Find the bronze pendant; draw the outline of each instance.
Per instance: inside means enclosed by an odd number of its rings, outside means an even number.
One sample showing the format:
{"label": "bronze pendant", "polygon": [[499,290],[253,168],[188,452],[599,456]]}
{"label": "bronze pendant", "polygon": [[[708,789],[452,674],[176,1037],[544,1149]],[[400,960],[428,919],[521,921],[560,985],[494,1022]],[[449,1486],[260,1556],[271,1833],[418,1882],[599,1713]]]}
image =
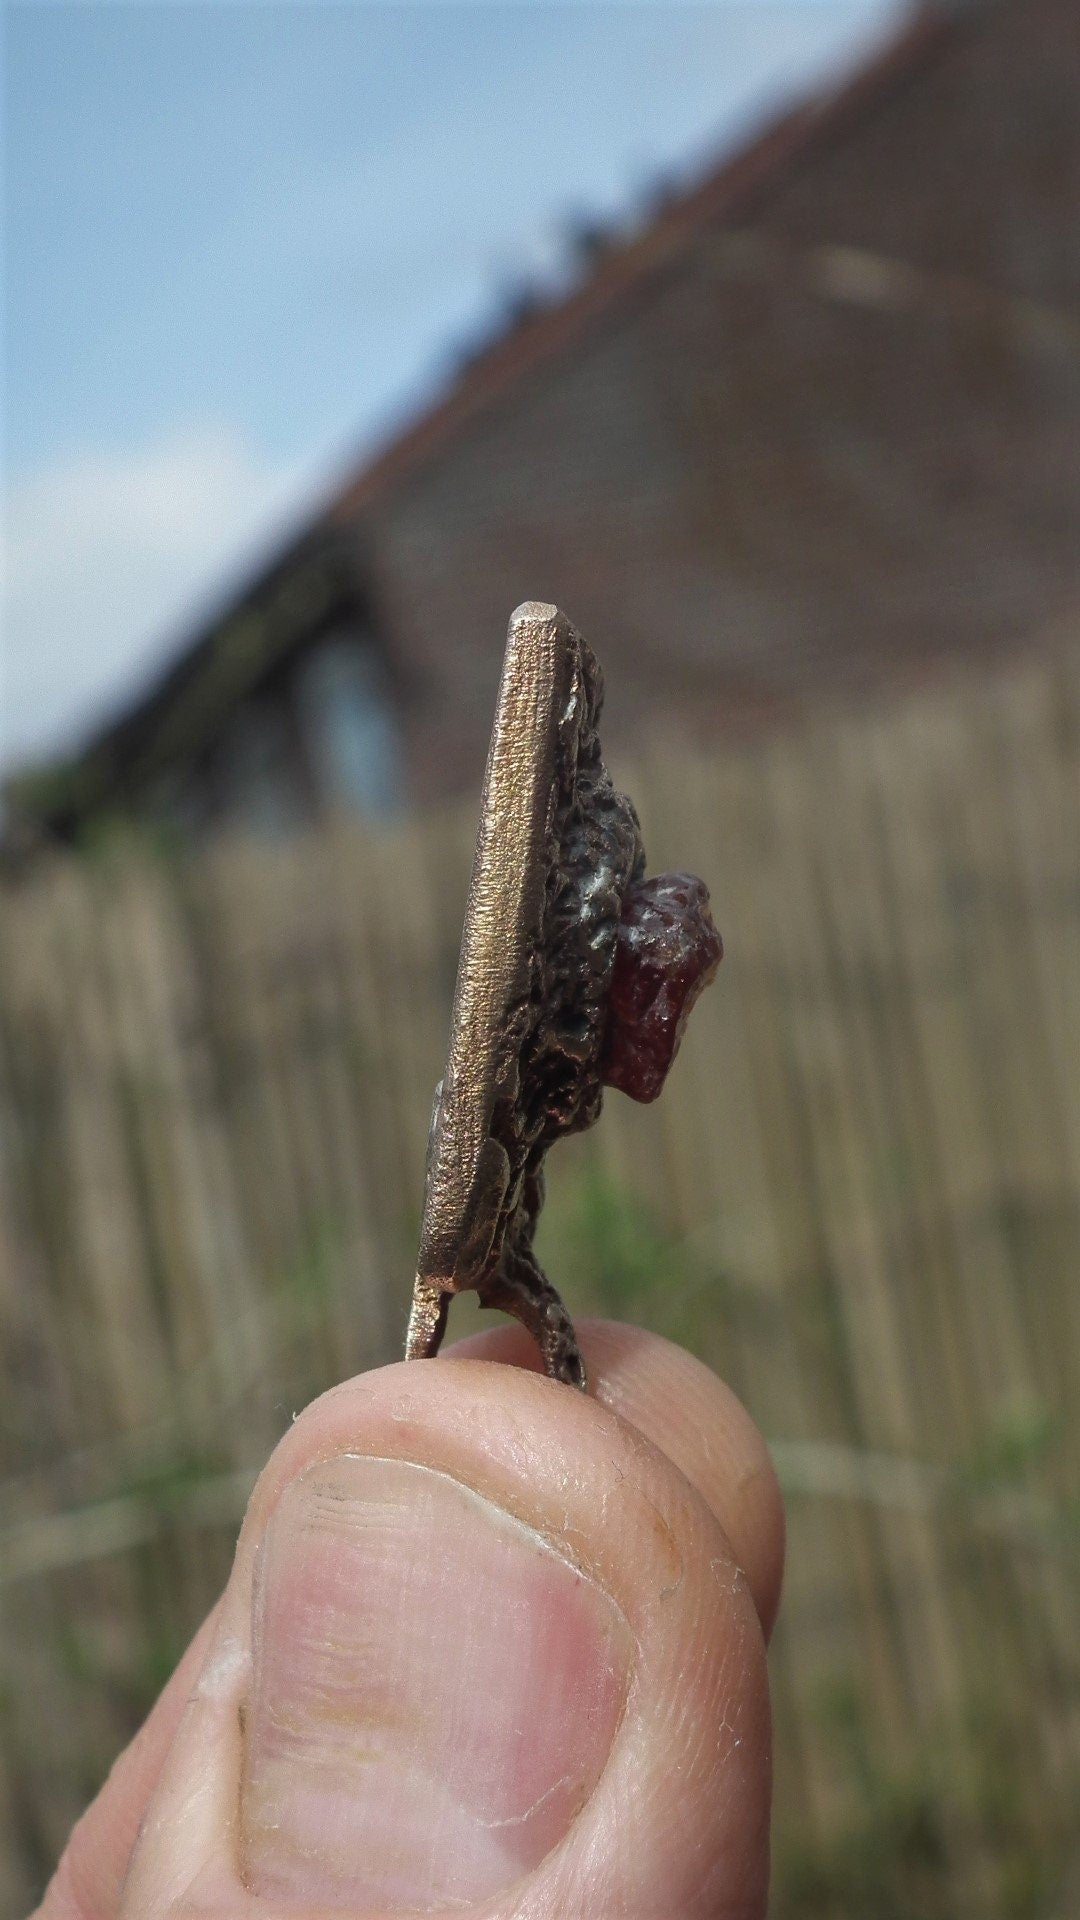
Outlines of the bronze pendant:
{"label": "bronze pendant", "polygon": [[584,1388],[585,1372],[569,1314],[537,1261],[532,1244],[544,1193],[543,1158],[554,1140],[595,1123],[606,1083],[644,1101],[658,1095],[696,996],[714,975],[723,952],[703,883],[684,873],[646,880],[638,817],[630,801],[615,789],[603,763],[597,731],[603,692],[601,671],[588,645],[555,606],[526,602],[511,616],[463,931],[446,1070],[434,1099],[416,1280],[406,1346],[407,1359],[435,1355],[442,1339],[451,1295],[467,1288],[522,1321],[538,1342],[548,1374]]}

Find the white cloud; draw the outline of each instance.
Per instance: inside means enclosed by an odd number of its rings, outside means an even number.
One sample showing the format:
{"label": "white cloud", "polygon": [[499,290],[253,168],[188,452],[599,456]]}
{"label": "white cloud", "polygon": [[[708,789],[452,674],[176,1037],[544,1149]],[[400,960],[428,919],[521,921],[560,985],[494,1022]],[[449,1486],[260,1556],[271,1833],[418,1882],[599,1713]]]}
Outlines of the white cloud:
{"label": "white cloud", "polygon": [[69,744],[184,644],[202,608],[211,609],[246,565],[255,564],[312,495],[307,476],[266,462],[226,423],[208,423],[171,432],[143,447],[84,453],[11,484],[6,511],[6,582],[0,718],[0,760],[6,768]]}

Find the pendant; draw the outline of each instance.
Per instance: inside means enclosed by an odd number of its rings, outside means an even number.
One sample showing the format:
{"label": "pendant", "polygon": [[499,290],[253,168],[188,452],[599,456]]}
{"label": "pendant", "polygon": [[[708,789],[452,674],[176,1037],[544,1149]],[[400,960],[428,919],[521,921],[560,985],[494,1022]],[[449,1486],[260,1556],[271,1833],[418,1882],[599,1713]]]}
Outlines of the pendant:
{"label": "pendant", "polygon": [[569,1314],[538,1261],[532,1245],[544,1195],[544,1157],[554,1141],[597,1121],[606,1084],[644,1102],[656,1098],[675,1055],[692,1005],[719,965],[722,949],[703,882],[681,872],[647,879],[638,818],[630,801],[615,789],[602,759],[598,731],[604,684],[593,652],[557,607],[525,602],[511,618],[482,796],[480,821],[464,922],[445,1076],[436,1090],[428,1148],[424,1205],[406,1359],[433,1356],[441,1343],[451,1297],[466,1289],[520,1320],[538,1341],[546,1371],[553,1378],[584,1389],[585,1371]]}

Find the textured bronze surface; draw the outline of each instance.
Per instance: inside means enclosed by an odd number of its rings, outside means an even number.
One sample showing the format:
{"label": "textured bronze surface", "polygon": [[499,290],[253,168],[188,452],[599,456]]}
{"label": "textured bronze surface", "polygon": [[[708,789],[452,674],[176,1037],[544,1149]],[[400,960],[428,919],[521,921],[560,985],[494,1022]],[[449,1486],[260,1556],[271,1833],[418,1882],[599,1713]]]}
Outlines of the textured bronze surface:
{"label": "textured bronze surface", "polygon": [[[499,1307],[523,1321],[539,1342],[547,1371],[554,1377],[584,1387],[584,1371],[569,1315],[535,1258],[532,1242],[543,1197],[543,1156],[555,1139],[593,1124],[600,1112],[605,1060],[632,1058],[636,1034],[612,1035],[609,1001],[623,914],[643,880],[644,858],[636,812],[606,774],[597,737],[603,682],[592,651],[555,607],[526,602],[511,619],[481,805],[481,817],[463,932],[446,1073],[435,1094],[415,1290],[406,1346],[406,1358],[428,1357],[440,1346],[451,1294],[474,1287],[485,1306]],[[641,964],[652,971],[644,992],[622,991],[631,1022],[651,1020],[644,1044],[650,1059],[657,1053],[657,991],[672,942],[672,915],[650,910],[643,916],[628,913],[636,934],[621,956],[621,975]],[[671,899],[692,898],[695,946],[701,947],[701,912],[711,929],[704,887],[679,875]],[[648,1098],[654,1097],[681,1035],[684,1013],[663,1020],[665,1064],[650,1073]],[[691,968],[694,994],[711,974],[705,962]],[[656,925],[666,946],[650,946],[649,928]],[[632,1074],[621,1081],[633,1095]]]}

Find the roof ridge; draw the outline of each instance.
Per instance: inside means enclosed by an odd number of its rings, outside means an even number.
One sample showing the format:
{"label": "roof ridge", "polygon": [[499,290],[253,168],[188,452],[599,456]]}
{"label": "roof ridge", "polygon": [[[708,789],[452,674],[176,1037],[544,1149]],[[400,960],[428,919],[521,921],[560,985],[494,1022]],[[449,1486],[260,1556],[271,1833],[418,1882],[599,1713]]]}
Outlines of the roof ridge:
{"label": "roof ridge", "polygon": [[437,457],[511,385],[544,365],[610,314],[618,297],[645,288],[677,262],[705,224],[735,217],[787,177],[789,168],[857,130],[864,118],[895,90],[909,82],[984,9],[983,0],[932,0],[919,6],[877,53],[836,83],[779,112],[752,138],[663,208],[645,230],[611,249],[581,286],[502,333],[468,365],[443,395],[394,436],[330,501],[322,516],[330,523],[351,520],[384,491],[403,482],[426,457]]}

